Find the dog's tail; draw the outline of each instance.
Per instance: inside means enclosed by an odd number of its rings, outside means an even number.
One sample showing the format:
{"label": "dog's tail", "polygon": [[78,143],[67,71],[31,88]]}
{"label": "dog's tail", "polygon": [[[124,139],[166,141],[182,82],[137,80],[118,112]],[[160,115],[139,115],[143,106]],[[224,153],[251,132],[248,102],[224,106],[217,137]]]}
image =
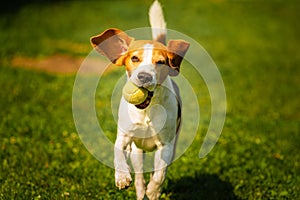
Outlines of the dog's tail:
{"label": "dog's tail", "polygon": [[165,22],[162,8],[160,4],[157,0],[155,0],[151,7],[150,6],[149,15],[149,19],[152,31],[152,36],[153,40],[158,41],[164,44],[166,44],[166,32],[167,34],[166,26],[166,22]]}

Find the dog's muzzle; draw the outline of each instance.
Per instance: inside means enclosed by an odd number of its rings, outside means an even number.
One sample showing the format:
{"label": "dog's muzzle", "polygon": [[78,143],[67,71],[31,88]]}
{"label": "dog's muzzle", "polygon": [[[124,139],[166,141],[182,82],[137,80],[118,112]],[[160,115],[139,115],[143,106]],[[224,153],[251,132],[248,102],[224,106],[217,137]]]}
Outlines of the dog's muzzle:
{"label": "dog's muzzle", "polygon": [[151,73],[142,71],[130,77],[131,81],[139,87],[142,87],[150,91],[153,91],[155,89],[156,85],[156,81],[155,76]]}

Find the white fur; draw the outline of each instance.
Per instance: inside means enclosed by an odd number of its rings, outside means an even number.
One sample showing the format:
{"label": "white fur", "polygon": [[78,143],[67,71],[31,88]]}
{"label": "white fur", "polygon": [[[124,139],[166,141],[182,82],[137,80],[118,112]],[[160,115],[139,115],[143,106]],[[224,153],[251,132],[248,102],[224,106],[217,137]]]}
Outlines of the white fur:
{"label": "white fur", "polygon": [[145,44],[143,48],[144,49],[143,56],[143,60],[140,65],[141,66],[145,66],[152,65],[153,49],[153,44]]}
{"label": "white fur", "polygon": [[150,8],[149,13],[149,19],[152,30],[152,36],[153,40],[156,40],[159,36],[164,35],[166,35],[166,23],[164,18],[163,11],[160,4],[157,0],[155,0],[155,1]]}

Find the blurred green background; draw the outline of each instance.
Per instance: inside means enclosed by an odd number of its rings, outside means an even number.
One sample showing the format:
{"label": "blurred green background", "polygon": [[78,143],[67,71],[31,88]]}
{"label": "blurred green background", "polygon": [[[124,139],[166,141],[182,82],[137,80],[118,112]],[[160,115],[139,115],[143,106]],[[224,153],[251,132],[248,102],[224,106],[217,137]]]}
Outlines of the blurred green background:
{"label": "blurred green background", "polygon": [[[217,144],[209,155],[202,159],[198,158],[199,149],[209,123],[209,98],[207,94],[198,100],[205,113],[201,119],[199,132],[194,142],[184,155],[173,163],[169,169],[162,193],[162,199],[300,199],[300,169],[299,100],[300,70],[299,31],[300,5],[299,0],[215,0],[203,1],[161,0],[164,9],[168,27],[183,33],[195,39],[207,50],[217,65],[223,78],[227,96],[227,118],[222,134]],[[44,60],[57,56],[79,60],[87,56],[92,49],[89,43],[89,38],[112,26],[124,30],[148,26],[148,9],[152,2],[148,0],[112,1],[36,1],[12,2],[1,7],[0,22],[1,31],[0,68],[0,199],[135,199],[135,192],[133,186],[124,191],[119,191],[114,185],[114,171],[100,163],[85,149],[76,132],[72,116],[72,91],[76,73],[50,73],[46,71],[27,69],[29,65],[38,65]],[[98,104],[99,115],[105,122],[105,128],[109,136],[115,137],[116,125],[110,114],[110,99],[111,91],[108,89],[101,92],[108,100]],[[117,68],[104,76],[103,81],[112,82],[125,72],[123,68]],[[182,72],[188,75],[190,70],[182,66]],[[194,89],[201,91],[206,89],[196,85]],[[56,63],[63,67],[65,63]]]}

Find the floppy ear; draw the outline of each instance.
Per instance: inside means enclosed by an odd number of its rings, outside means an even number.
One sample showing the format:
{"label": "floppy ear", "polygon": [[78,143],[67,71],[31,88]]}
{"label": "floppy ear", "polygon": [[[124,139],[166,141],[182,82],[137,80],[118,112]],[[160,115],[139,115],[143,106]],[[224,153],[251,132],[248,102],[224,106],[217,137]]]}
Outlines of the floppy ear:
{"label": "floppy ear", "polygon": [[172,76],[177,76],[179,73],[180,69],[180,65],[188,49],[190,44],[187,42],[183,40],[171,40],[168,42],[167,49],[168,50],[167,54],[169,62],[170,69],[169,70],[169,75]]}
{"label": "floppy ear", "polygon": [[96,36],[93,37],[92,36],[90,40],[93,47],[101,54],[105,56],[113,63],[120,66],[124,64],[124,60],[120,57],[124,56],[128,49],[128,47],[132,39],[131,37],[130,37],[124,32],[118,29],[111,28],[106,30],[102,33]]}

